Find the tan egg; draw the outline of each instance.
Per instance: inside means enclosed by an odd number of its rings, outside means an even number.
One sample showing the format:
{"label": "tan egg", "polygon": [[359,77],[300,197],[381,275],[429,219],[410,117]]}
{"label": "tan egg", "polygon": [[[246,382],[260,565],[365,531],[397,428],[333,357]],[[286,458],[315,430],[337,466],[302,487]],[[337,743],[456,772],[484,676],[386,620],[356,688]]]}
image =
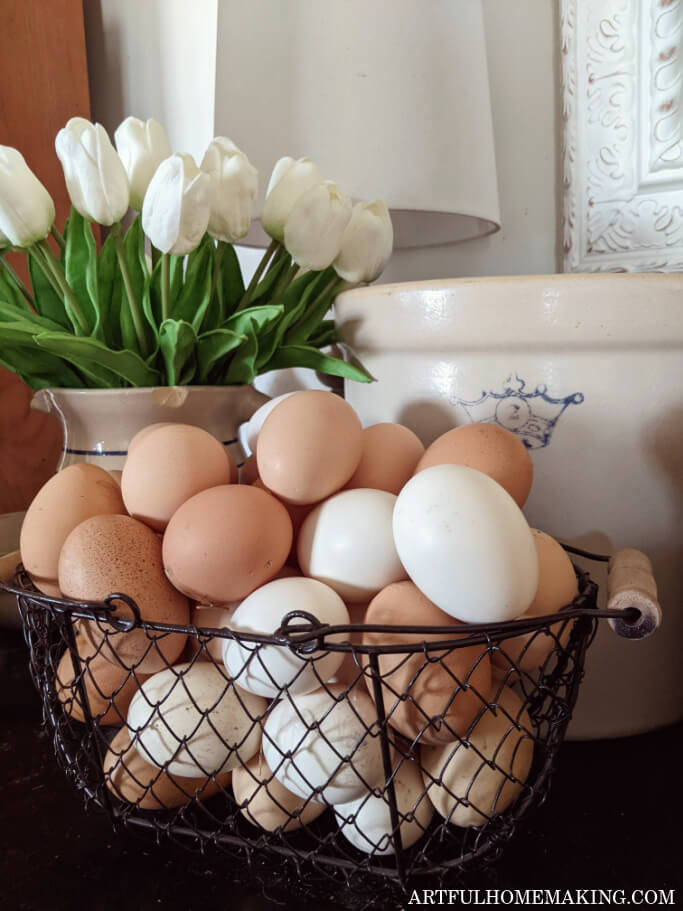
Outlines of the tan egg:
{"label": "tan egg", "polygon": [[248,485],[256,482],[259,478],[255,455],[250,455],[241,466],[239,470],[239,483]]}
{"label": "tan egg", "polygon": [[61,597],[58,582],[58,562],[62,545],[72,530],[83,521],[93,516],[108,514],[126,515],[126,511],[119,486],[107,471],[96,466],[83,463],[70,466],[53,476],[40,490],[32,502],[23,521],[20,538],[21,559],[34,584],[41,592],[54,597]]}
{"label": "tan egg", "polygon": [[[292,523],[293,534],[292,543],[287,559],[287,563],[298,567],[296,549],[297,551],[297,538],[302,525],[308,514],[312,511],[316,504],[311,504],[301,505],[290,503],[277,497],[287,511]],[[276,496],[266,488],[260,478],[253,482],[252,486],[264,490],[274,496]]]}
{"label": "tan egg", "polygon": [[242,599],[259,586],[272,579],[284,564],[292,544],[292,523],[284,506],[270,494],[253,486],[225,485],[198,493],[181,506],[172,517],[163,538],[163,558],[166,574],[175,587],[200,603],[219,605]]}
{"label": "tan egg", "polygon": [[313,504],[340,490],[353,474],[359,464],[362,452],[362,427],[356,414],[349,404],[333,393],[317,390],[306,390],[297,392],[283,400],[268,414],[258,437],[257,462],[259,474],[265,486],[279,497],[289,502],[299,504]]}
{"label": "tan egg", "polygon": [[360,462],[352,477],[346,484],[346,488],[370,488],[388,491],[397,495],[412,475],[420,459],[424,455],[425,449],[418,437],[409,429],[399,424],[389,423],[381,423],[365,428],[362,433],[363,448]]}
{"label": "tan egg", "polygon": [[[172,587],[164,575],[161,557],[161,539],[149,527],[128,516],[97,516],[83,522],[73,530],[65,542],[59,560],[59,586],[66,596],[74,600],[102,601],[112,593],[126,594],[136,602],[143,621],[186,626],[189,622],[189,605],[187,599]],[[87,625],[87,635],[108,660],[150,674],[169,666],[180,656],[186,641],[186,634],[147,631],[140,628],[125,632],[116,632],[106,623],[91,623]],[[124,603],[117,603],[114,615],[130,618],[130,610]]]}
{"label": "tan egg", "polygon": [[479,826],[509,807],[518,796],[529,774],[533,759],[534,732],[531,720],[518,696],[508,687],[504,687],[498,698],[496,708],[489,708],[483,713],[466,742],[461,741],[436,747],[423,747],[421,751],[424,784],[428,796],[438,813],[455,826]]}
{"label": "tan egg", "polygon": [[[218,629],[229,628],[232,616],[241,602],[237,601],[228,606],[221,607],[201,606],[193,607],[191,613],[191,624],[200,630],[207,629]],[[223,662],[222,655],[223,645],[226,639],[219,637],[213,637],[203,642],[193,636],[188,636],[187,655],[189,661],[195,654],[199,654],[199,660],[212,660],[220,666]]]}
{"label": "tan egg", "polygon": [[[578,594],[578,581],[571,561],[566,552],[556,540],[542,531],[531,529],[538,557],[539,569],[539,582],[534,600],[522,618],[537,617],[555,613],[571,603]],[[551,624],[550,631],[542,630],[498,641],[500,649],[493,652],[493,661],[503,670],[509,669],[512,665],[528,672],[538,671],[543,666],[552,650],[567,643],[573,626],[573,620]]]}
{"label": "tan egg", "polygon": [[324,804],[311,799],[305,800],[289,791],[276,779],[265,761],[262,752],[258,752],[245,766],[234,768],[232,782],[235,800],[243,816],[254,825],[271,832],[281,828],[284,831],[292,831],[307,825],[320,816],[326,808]]}
{"label": "tan egg", "polygon": [[[337,683],[342,684],[346,687],[362,684],[364,663],[361,658],[360,652],[346,652],[341,664],[337,671],[327,682],[332,684]],[[355,625],[364,624],[368,605],[364,603],[346,603],[349,614],[349,625]],[[359,631],[350,633],[349,640],[352,645],[361,645],[363,633]]]}
{"label": "tan egg", "polygon": [[124,467],[121,485],[124,502],[130,515],[158,531],[163,531],[174,512],[186,501],[203,490],[237,481],[237,469],[226,449],[215,437],[200,428],[182,424],[166,424],[158,427],[137,441],[129,453]]}
{"label": "tan egg", "polygon": [[229,787],[232,772],[222,773],[210,778],[204,777],[195,778],[173,775],[159,769],[143,759],[131,743],[130,731],[124,726],[114,738],[104,759],[103,770],[107,787],[119,800],[132,804],[143,810],[154,810],[184,806],[194,799],[202,800],[207,799],[221,790]]}
{"label": "tan egg", "polygon": [[448,464],[464,465],[482,472],[497,481],[513,498],[519,507],[523,507],[530,492],[533,476],[533,467],[529,453],[521,440],[512,432],[495,424],[485,423],[475,423],[454,428],[436,439],[427,449],[417,465],[415,474],[435,465]]}
{"label": "tan egg", "polygon": [[[491,674],[490,659],[484,644],[429,652],[429,661],[422,651],[378,655],[381,676],[385,711],[392,727],[411,740],[418,737],[423,744],[445,743],[466,735],[474,719],[483,708],[491,690]],[[364,632],[362,639],[364,645],[400,645],[419,642],[458,640],[457,630],[460,623],[442,611],[421,593],[411,581],[394,583],[385,588],[371,601],[365,616],[365,623],[369,625],[406,626],[446,626],[453,630],[447,637],[442,634],[409,634]],[[372,696],[374,691],[372,677],[368,674],[365,679]]]}
{"label": "tan egg", "polygon": [[172,422],[155,422],[157,423],[150,424],[142,428],[130,441],[128,445],[127,456],[136,448],[137,444],[146,438],[151,433],[162,427],[170,426]]}
{"label": "tan egg", "polygon": [[[100,725],[119,725],[125,722],[128,709],[133,696],[147,676],[113,664],[100,654],[83,630],[90,625],[90,621],[82,621],[76,641],[81,676],[86,694],[90,715]],[[55,682],[55,690],[60,701],[70,716],[78,721],[85,722],[85,711],[75,673],[71,652],[67,649],[58,664]]]}

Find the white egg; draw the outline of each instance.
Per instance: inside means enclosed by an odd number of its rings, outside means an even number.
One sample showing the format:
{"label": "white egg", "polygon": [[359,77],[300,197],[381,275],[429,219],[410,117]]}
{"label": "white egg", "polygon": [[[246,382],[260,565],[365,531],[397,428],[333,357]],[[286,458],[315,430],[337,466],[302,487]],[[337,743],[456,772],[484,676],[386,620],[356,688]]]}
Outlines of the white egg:
{"label": "white egg", "polygon": [[[370,792],[353,801],[335,806],[335,813],[342,835],[361,851],[378,855],[396,854],[388,792],[386,787],[380,795]],[[419,767],[416,763],[405,760],[395,774],[393,780],[402,847],[407,849],[422,837],[434,814],[434,809],[425,792],[425,787]]]}
{"label": "white egg", "polygon": [[285,399],[294,394],[294,392],[288,392],[273,398],[265,403],[256,410],[248,422],[244,431],[244,437],[251,454],[256,452],[257,439],[261,429],[265,420],[275,407]]}
{"label": "white egg", "polygon": [[[255,694],[272,698],[278,698],[286,687],[291,694],[302,694],[316,689],[336,672],[344,657],[342,652],[318,651],[305,655],[299,655],[286,646],[257,644],[226,639],[223,646],[223,658],[228,674],[244,689]],[[349,614],[345,604],[333,589],[321,582],[310,578],[292,577],[275,580],[262,586],[245,598],[232,616],[231,627],[234,631],[267,634],[275,634],[286,614],[293,611],[305,611],[326,625],[345,625],[349,623]],[[329,641],[344,641],[347,637],[343,634],[329,636]],[[293,622],[300,625],[304,620],[298,619]]]}
{"label": "white egg", "polygon": [[393,519],[394,538],[398,554],[410,577],[420,590],[444,612],[466,623],[505,621],[517,617],[526,611],[534,598],[538,582],[538,558],[531,530],[522,512],[510,495],[496,482],[479,471],[459,465],[439,465],[427,469],[414,476],[403,488],[396,501]]}
{"label": "white egg", "polygon": [[289,696],[280,701],[270,713],[264,726],[263,753],[269,767],[275,776],[289,791],[306,799],[311,797],[332,804],[348,802],[362,796],[370,788],[377,786],[384,779],[381,749],[375,707],[367,693],[358,686],[345,696],[343,686],[333,685],[301,696]]}
{"label": "white egg", "polygon": [[302,524],[297,541],[297,559],[304,574],[329,584],[346,602],[368,601],[383,588],[392,583],[406,578],[406,572],[402,565],[393,540],[392,519],[396,496],[386,491],[360,488],[340,492],[321,503],[311,511]]}
{"label": "white egg", "polygon": [[192,664],[180,664],[156,674],[146,680],[131,701],[127,717],[132,742],[140,756],[148,762],[173,774],[190,777],[208,776],[230,770],[248,761],[259,749],[261,741],[261,723],[258,719],[265,714],[267,704],[265,700],[244,691],[227,679],[223,671],[211,662],[196,662]]}

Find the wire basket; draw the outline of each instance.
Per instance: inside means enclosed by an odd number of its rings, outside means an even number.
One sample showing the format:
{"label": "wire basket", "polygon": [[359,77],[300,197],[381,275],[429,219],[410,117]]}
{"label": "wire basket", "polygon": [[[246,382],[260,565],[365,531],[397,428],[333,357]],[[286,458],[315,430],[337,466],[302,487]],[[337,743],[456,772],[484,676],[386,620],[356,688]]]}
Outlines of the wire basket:
{"label": "wire basket", "polygon": [[[10,591],[17,595],[34,680],[59,764],[89,803],[107,813],[115,828],[147,830],[158,840],[170,839],[191,849],[231,856],[234,875],[257,881],[266,893],[279,885],[319,899],[324,893],[353,908],[400,900],[416,882],[435,889],[454,883],[462,873],[494,862],[522,819],[547,796],[553,767],[576,701],[586,653],[601,617],[608,617],[616,632],[634,638],[651,634],[661,617],[647,558],[635,551],[623,551],[610,562],[609,609],[597,610],[597,585],[577,568],[579,594],[572,604],[552,616],[496,623],[447,627],[323,626],[310,614],[291,612],[273,636],[143,622],[136,604],[123,594],[113,594],[103,603],[76,603],[40,595],[20,566]],[[234,643],[244,657],[243,666],[229,677],[219,653]],[[165,645],[174,636],[187,637],[183,662],[168,666]],[[165,668],[166,688],[142,688],[150,663]],[[273,672],[274,654],[295,668],[285,686]],[[272,698],[251,695],[239,685],[249,678],[263,681]],[[138,660],[121,662],[121,642],[136,636]],[[342,653],[342,666],[330,677],[321,658]],[[144,725],[129,728],[133,700],[146,719]],[[437,713],[428,697],[436,690],[446,694]],[[360,631],[375,635],[361,644]],[[220,715],[229,705],[232,722]]]}

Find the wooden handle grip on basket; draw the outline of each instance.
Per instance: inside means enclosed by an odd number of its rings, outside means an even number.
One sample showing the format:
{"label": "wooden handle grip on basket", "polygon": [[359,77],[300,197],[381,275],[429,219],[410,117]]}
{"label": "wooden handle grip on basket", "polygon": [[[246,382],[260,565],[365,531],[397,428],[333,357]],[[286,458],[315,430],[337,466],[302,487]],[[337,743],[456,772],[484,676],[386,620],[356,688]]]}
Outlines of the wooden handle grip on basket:
{"label": "wooden handle grip on basket", "polygon": [[657,599],[657,588],[649,558],[640,551],[633,549],[625,549],[616,552],[610,559],[608,570],[608,609],[623,610],[629,608],[636,608],[641,613],[633,622],[622,618],[609,618],[609,625],[621,637],[635,639],[648,637],[656,631],[662,621],[662,610]]}

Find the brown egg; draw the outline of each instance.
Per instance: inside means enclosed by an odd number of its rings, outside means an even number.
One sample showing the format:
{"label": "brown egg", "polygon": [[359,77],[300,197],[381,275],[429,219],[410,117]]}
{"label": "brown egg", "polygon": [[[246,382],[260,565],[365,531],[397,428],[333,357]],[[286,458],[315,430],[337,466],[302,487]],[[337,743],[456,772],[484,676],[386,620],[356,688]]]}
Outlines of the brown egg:
{"label": "brown egg", "polygon": [[200,603],[219,605],[244,598],[253,590],[273,578],[284,564],[292,544],[292,523],[284,506],[267,492],[251,486],[225,485],[198,493],[179,508],[169,523],[163,538],[163,560],[166,574],[175,587]]}
{"label": "brown egg", "polygon": [[263,755],[260,751],[244,766],[240,766],[233,771],[232,783],[235,800],[243,816],[251,823],[267,831],[274,831],[282,827],[282,831],[291,831],[307,825],[322,814],[326,808],[325,804],[298,796],[287,790],[283,784],[276,779],[266,763]]}
{"label": "brown egg", "polygon": [[123,726],[112,742],[102,764],[107,787],[118,799],[131,804],[136,804],[139,809],[154,810],[184,806],[193,798],[201,800],[206,799],[229,786],[232,772],[222,773],[210,778],[191,778],[167,773],[147,762],[137,751],[132,744],[129,730]]}
{"label": "brown egg", "polygon": [[420,459],[424,455],[425,449],[418,437],[409,429],[399,424],[389,423],[379,423],[366,428],[362,431],[362,440],[363,448],[360,462],[352,477],[346,484],[346,488],[369,488],[388,491],[397,495],[412,475]]}
{"label": "brown egg", "polygon": [[158,531],[163,531],[174,512],[186,501],[203,490],[237,481],[237,469],[226,449],[215,437],[198,427],[181,424],[164,424],[157,427],[140,438],[140,434],[136,437],[125,464],[121,484],[123,498],[129,514]]}
{"label": "brown egg", "polygon": [[[310,504],[302,505],[290,503],[282,499],[277,498],[282,504],[288,512],[292,524],[293,532],[292,545],[289,553],[287,557],[287,563],[298,567],[297,554],[297,540],[300,529],[304,521],[316,504]],[[257,479],[252,484],[252,486],[267,492],[272,496],[276,496],[266,488],[261,479]]]}
{"label": "brown egg", "polygon": [[454,428],[436,439],[427,449],[417,465],[415,473],[436,465],[447,464],[459,464],[478,470],[497,481],[513,498],[519,507],[523,507],[530,492],[533,476],[533,466],[528,451],[520,439],[513,433],[495,424],[475,423]]}
{"label": "brown egg", "polygon": [[[435,744],[453,741],[459,736],[464,736],[478,713],[483,709],[491,688],[491,672],[489,656],[483,644],[428,653],[429,661],[423,652],[387,654],[379,654],[379,667],[383,683],[384,706],[390,725],[410,739],[420,736],[422,744]],[[422,594],[413,583],[408,581],[388,585],[370,602],[365,617],[365,624],[409,626],[449,626],[454,632],[448,636],[434,635],[363,632],[363,645],[399,645],[418,642],[441,641],[445,638],[456,640],[459,622],[442,611]],[[366,682],[372,696],[373,692],[372,677],[367,673]]]}
{"label": "brown egg", "polygon": [[[137,603],[143,621],[187,626],[189,622],[189,605],[187,599],[172,587],[164,575],[161,554],[161,539],[149,527],[128,516],[95,516],[78,525],[64,542],[59,561],[59,586],[66,596],[75,600],[103,601],[111,593],[125,593]],[[112,627],[104,623],[89,623],[86,630],[91,640],[108,660],[150,674],[166,668],[178,658],[185,645],[186,635],[134,629],[128,632],[114,632]],[[124,603],[117,603],[114,615],[130,618],[130,610]]]}
{"label": "brown egg", "polygon": [[[346,687],[360,684],[362,686],[364,664],[360,653],[349,652],[344,654],[341,665],[328,682],[342,684]],[[349,614],[349,625],[364,624],[368,605],[364,603],[346,603]],[[349,640],[352,645],[360,645],[362,641],[362,631],[350,633]]]}
{"label": "brown egg", "polygon": [[[134,694],[147,677],[113,664],[100,654],[84,631],[92,622],[83,620],[77,625],[76,645],[80,663],[82,677],[91,716],[101,725],[119,725],[125,722],[129,705]],[[85,722],[85,713],[74,669],[71,652],[67,649],[58,663],[55,685],[57,695],[71,717],[80,722]]]}
{"label": "brown egg", "polygon": [[83,521],[93,516],[107,514],[126,514],[119,486],[107,471],[96,466],[83,463],[70,466],[53,476],[40,490],[29,507],[23,522],[20,538],[21,559],[34,584],[42,592],[55,598],[61,595],[57,579],[59,555],[64,541],[73,529]]}
{"label": "brown egg", "polygon": [[129,441],[127,454],[128,456],[132,452],[139,442],[145,439],[146,436],[160,428],[168,426],[173,422],[155,422],[144,427]]}
{"label": "brown egg", "polygon": [[[522,618],[543,616],[555,613],[572,602],[578,594],[578,581],[569,556],[556,540],[542,531],[532,529],[539,565],[539,582],[534,600]],[[527,672],[535,672],[543,666],[552,649],[567,642],[573,626],[573,621],[553,623],[548,631],[542,630],[502,640],[498,643],[501,651],[493,651],[493,661],[503,672],[513,665]]]}
{"label": "brown egg", "polygon": [[258,437],[257,456],[257,468],[265,487],[284,500],[298,504],[313,504],[340,490],[353,474],[360,461],[362,450],[362,427],[354,410],[340,397],[332,393],[316,390],[305,390],[297,392],[283,400],[268,414]]}
{"label": "brown egg", "polygon": [[255,455],[250,455],[244,462],[239,470],[239,484],[252,484],[259,479],[257,464]]}

